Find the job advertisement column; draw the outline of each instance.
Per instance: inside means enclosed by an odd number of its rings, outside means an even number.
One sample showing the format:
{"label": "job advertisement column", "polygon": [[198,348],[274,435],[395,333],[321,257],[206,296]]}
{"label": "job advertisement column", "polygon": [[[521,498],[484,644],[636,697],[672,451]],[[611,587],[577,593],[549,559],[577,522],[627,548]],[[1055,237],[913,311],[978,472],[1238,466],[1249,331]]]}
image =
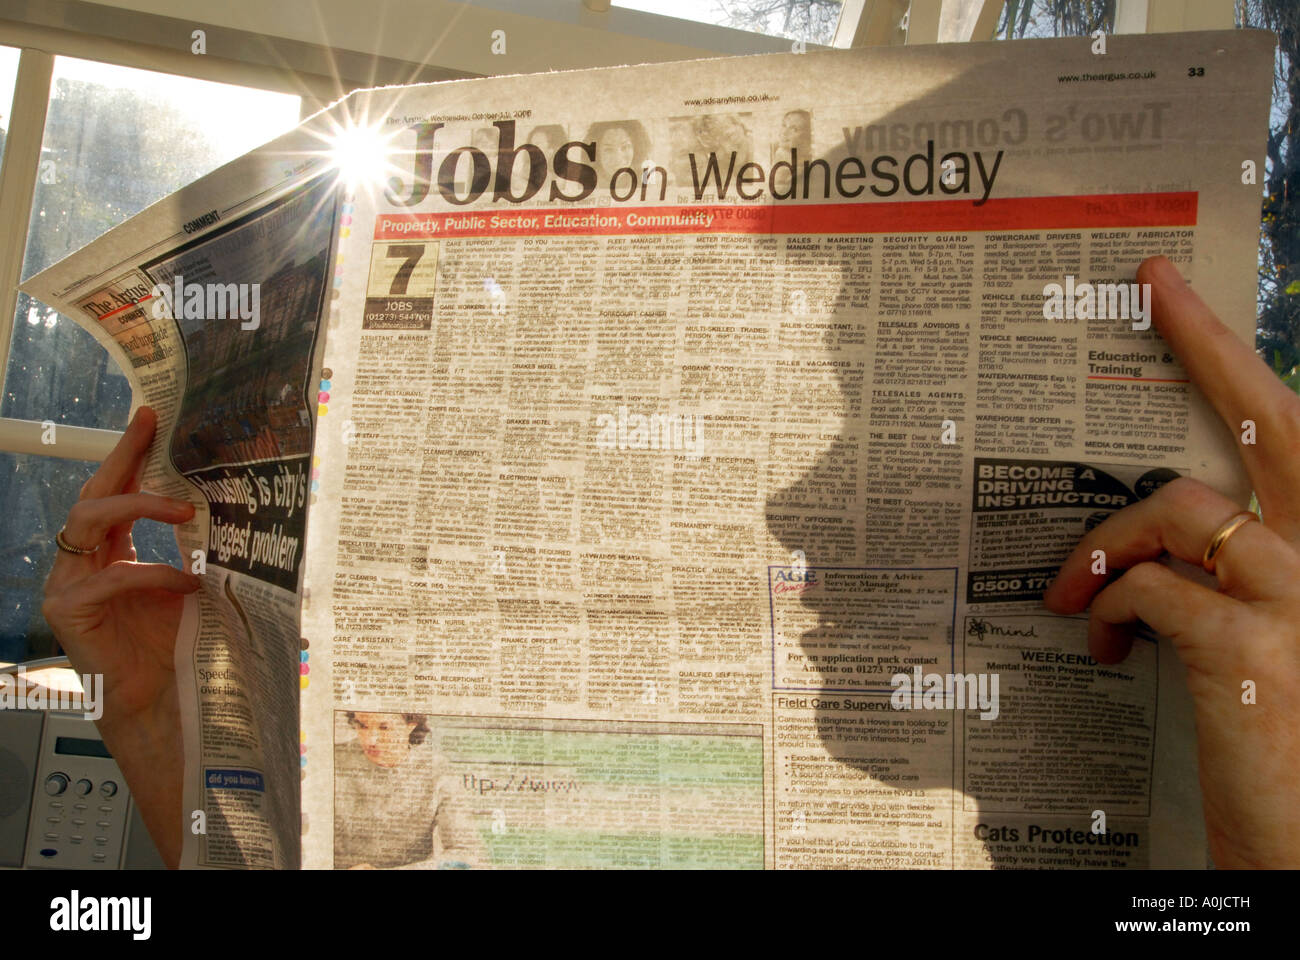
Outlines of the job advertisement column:
{"label": "job advertisement column", "polygon": [[[1074,544],[1114,512],[1139,502],[1179,476],[1195,477],[1246,503],[1235,444],[1151,324],[1150,290],[1133,281],[1136,265],[1151,255],[1166,255],[1207,299],[1239,303],[1251,315],[1253,263],[1246,244],[1224,239],[1254,236],[1256,218],[1244,170],[1254,164],[1265,58],[1231,60],[1190,43],[1187,57],[1217,57],[1217,83],[1195,88],[1196,71],[1166,67],[1106,75],[1107,98],[1094,81],[1071,72],[1047,78],[1071,90],[1068,100],[1046,106],[1046,142],[1035,150],[1046,163],[1087,163],[1087,197],[1049,196],[1012,231],[992,230],[984,243],[976,378],[976,442],[969,502],[969,541],[958,637],[969,670],[998,677],[1002,707],[997,724],[966,722],[962,744],[962,804],[958,852],[963,861],[1017,867],[1145,868],[1205,866],[1190,705],[1180,664],[1168,640],[1142,633],[1122,664],[1100,665],[1087,651],[1087,617],[1050,616],[1038,601]],[[1207,106],[1185,95],[1194,88],[1224,107],[1213,139],[1203,135]],[[1091,556],[1092,573],[1105,580],[1121,573],[1102,550]]]}
{"label": "job advertisement column", "polygon": [[952,750],[957,736],[951,711],[912,715],[893,709],[891,678],[898,673],[949,674],[955,670],[953,636],[955,568],[844,568],[771,566],[773,693],[772,735],[775,753],[775,854],[777,867],[951,867]]}
{"label": "job advertisement column", "polygon": [[[959,444],[935,448],[947,417],[965,423],[965,348],[973,318],[974,248],[970,236],[947,231],[901,234],[886,211],[867,207],[839,222],[834,205],[802,207],[800,223],[822,235],[781,236],[789,313],[781,321],[781,343],[799,374],[773,404],[769,476],[790,480],[768,491],[767,526],[788,550],[788,561],[767,567],[772,682],[773,856],[776,867],[952,867],[954,755],[959,730],[952,711],[907,714],[891,706],[892,678],[900,673],[949,674],[958,669],[953,644],[963,469]],[[824,393],[838,400],[829,411],[837,416],[813,429],[803,423],[812,399]],[[951,280],[943,285],[926,279],[939,264],[951,269]]]}

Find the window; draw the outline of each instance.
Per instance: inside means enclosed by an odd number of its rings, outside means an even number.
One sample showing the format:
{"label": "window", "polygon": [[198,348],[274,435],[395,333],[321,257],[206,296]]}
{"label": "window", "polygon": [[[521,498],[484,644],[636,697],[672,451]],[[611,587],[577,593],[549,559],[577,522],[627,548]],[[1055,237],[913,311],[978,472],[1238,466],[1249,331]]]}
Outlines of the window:
{"label": "window", "polygon": [[[54,70],[23,269],[24,278],[45,269],[159,199],[297,124],[301,100],[293,96],[60,57]],[[124,429],[131,397],[125,378],[96,341],[73,321],[19,294],[0,416],[110,429]]]}
{"label": "window", "polygon": [[0,46],[0,157],[2,157],[6,138],[5,133],[8,127],[20,52],[17,48]]}
{"label": "window", "polygon": [[[25,278],[54,263],[157,200],[298,124],[300,97],[70,58],[55,59],[22,272]],[[56,654],[55,642],[40,612],[42,586],[57,551],[53,541],[84,481],[98,468],[95,462],[0,452],[0,512],[6,519],[0,550],[0,662]],[[127,379],[95,340],[73,321],[19,293],[0,409],[0,416],[77,427],[124,429],[131,400]],[[141,562],[181,562],[170,527],[143,520],[136,525],[136,546]],[[0,47],[0,96],[7,111],[13,92],[19,51]]]}
{"label": "window", "polygon": [[843,0],[693,0],[614,0],[613,5],[685,20],[722,26],[817,44],[830,45],[843,8]]}

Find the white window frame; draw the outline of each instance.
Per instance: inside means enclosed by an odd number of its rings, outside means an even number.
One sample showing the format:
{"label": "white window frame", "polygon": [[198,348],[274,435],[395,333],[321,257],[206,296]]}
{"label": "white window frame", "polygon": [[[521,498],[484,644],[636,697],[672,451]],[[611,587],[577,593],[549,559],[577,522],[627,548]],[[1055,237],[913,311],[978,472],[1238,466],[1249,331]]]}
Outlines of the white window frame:
{"label": "white window frame", "polygon": [[[347,90],[364,84],[364,80],[351,82],[291,69],[277,69],[213,57],[201,57],[145,44],[92,37],[78,32],[0,20],[0,45],[19,49],[20,54],[0,176],[0,249],[0,397],[7,377],[17,301],[44,133],[55,57],[64,56],[301,96],[301,117],[309,116]],[[43,422],[0,416],[0,452],[102,462],[122,434],[118,431],[59,424],[59,444],[42,443]],[[50,411],[51,420],[59,411]]]}

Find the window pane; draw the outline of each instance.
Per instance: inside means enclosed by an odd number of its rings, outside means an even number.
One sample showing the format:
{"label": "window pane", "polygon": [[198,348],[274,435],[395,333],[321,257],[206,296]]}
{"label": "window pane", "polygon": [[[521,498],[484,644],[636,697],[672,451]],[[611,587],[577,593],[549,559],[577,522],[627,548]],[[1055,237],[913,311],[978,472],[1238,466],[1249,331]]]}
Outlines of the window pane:
{"label": "window pane", "polygon": [[[169,193],[298,124],[300,97],[61,57],[56,59],[23,269],[24,278],[46,268]],[[130,400],[126,379],[95,340],[72,321],[19,294],[1,416],[115,429],[125,427]]]}
{"label": "window pane", "polygon": [[7,132],[10,125],[10,115],[20,51],[16,48],[0,46],[0,156],[3,155],[4,144],[7,139]]}
{"label": "window pane", "polygon": [[613,0],[613,5],[685,20],[722,26],[812,43],[830,45],[843,8],[843,0],[693,0]]}
{"label": "window pane", "polygon": [[1003,5],[994,39],[1073,37],[1090,36],[1099,29],[1108,35],[1114,33],[1115,3],[1111,0],[1090,0],[1080,3],[1060,3],[1053,0],[1025,0],[1019,4],[1010,3]]}
{"label": "window pane", "polygon": [[[63,525],[71,505],[77,501],[82,484],[97,470],[97,463],[41,456],[0,453],[0,512],[5,518],[5,534],[0,540],[0,663],[57,655],[59,651],[41,612],[44,582],[58,551],[53,539]],[[135,524],[134,539],[139,562],[165,562],[180,567],[180,558],[172,527],[151,521],[140,521]]]}

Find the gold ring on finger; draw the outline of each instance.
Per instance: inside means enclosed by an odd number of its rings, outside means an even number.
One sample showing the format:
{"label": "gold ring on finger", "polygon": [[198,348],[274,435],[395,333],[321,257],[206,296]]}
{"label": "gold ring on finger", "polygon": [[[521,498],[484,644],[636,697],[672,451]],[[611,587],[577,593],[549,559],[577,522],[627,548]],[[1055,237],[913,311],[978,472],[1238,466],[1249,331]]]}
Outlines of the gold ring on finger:
{"label": "gold ring on finger", "polygon": [[90,548],[85,548],[77,547],[67,542],[64,535],[65,530],[60,530],[56,535],[55,539],[58,548],[67,552],[78,555],[84,555],[96,552],[100,548],[98,544]]}
{"label": "gold ring on finger", "polygon": [[1253,512],[1245,511],[1235,515],[1219,527],[1212,536],[1205,550],[1202,561],[1203,568],[1210,574],[1215,573],[1216,558],[1228,540],[1241,526],[1250,521],[1259,519]]}

